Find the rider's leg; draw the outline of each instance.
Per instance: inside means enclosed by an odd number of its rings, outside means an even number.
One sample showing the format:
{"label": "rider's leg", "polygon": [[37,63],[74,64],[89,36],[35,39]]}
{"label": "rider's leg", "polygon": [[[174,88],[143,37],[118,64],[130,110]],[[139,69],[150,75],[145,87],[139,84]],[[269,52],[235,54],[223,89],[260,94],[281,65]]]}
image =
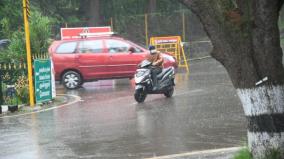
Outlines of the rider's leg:
{"label": "rider's leg", "polygon": [[157,90],[159,87],[158,78],[157,80],[157,76],[161,71],[162,73],[162,69],[160,68],[154,68],[152,71],[153,83],[153,87],[154,85],[153,90]]}

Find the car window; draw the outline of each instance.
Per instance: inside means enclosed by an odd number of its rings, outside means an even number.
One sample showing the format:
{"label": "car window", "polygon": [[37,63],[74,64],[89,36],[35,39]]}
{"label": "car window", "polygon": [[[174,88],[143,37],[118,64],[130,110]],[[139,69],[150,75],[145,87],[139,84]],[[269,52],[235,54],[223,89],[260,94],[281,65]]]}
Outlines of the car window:
{"label": "car window", "polygon": [[56,53],[61,54],[75,53],[75,49],[76,49],[77,42],[67,42],[62,44],[57,48]]}
{"label": "car window", "polygon": [[134,53],[143,53],[144,51],[138,47],[134,46],[137,45],[137,44],[132,43],[134,42],[128,41],[130,44],[134,49]]}
{"label": "car window", "polygon": [[81,41],[78,48],[80,54],[81,53],[102,53],[103,51],[103,44],[102,40],[91,40],[89,41]]}
{"label": "car window", "polygon": [[107,40],[106,41],[106,46],[109,53],[123,53],[128,52],[128,50],[130,47],[131,46],[127,43],[119,40],[109,39]]}
{"label": "car window", "polygon": [[143,53],[143,50],[139,49],[141,48],[134,47],[135,51],[134,53]]}

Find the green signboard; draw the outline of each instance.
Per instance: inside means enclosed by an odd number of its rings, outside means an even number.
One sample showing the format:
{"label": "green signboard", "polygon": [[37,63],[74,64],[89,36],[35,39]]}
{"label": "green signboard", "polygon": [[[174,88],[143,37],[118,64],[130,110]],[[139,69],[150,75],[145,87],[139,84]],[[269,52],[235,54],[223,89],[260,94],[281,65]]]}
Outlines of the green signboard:
{"label": "green signboard", "polygon": [[34,71],[35,79],[34,77],[35,83],[35,89],[36,103],[39,103],[51,100],[52,98],[51,78],[51,63],[49,59],[47,60],[34,60]]}

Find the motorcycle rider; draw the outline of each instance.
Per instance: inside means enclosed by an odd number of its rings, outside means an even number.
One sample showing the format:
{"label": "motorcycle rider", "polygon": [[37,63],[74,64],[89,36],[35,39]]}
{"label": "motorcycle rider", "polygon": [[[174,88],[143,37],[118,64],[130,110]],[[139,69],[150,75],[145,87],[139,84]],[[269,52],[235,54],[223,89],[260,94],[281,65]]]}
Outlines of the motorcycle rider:
{"label": "motorcycle rider", "polygon": [[156,50],[155,46],[150,45],[149,47],[150,55],[149,53],[146,57],[146,59],[152,63],[153,67],[151,70],[152,77],[153,81],[153,87],[154,85],[153,89],[154,91],[158,89],[159,87],[158,78],[157,80],[157,75],[162,72],[164,60],[161,53],[160,52]]}

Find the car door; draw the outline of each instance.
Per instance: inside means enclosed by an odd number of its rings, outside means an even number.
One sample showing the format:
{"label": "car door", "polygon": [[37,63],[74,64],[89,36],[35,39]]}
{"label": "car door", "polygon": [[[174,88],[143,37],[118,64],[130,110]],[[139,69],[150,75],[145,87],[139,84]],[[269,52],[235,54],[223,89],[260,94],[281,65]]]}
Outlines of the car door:
{"label": "car door", "polygon": [[[138,54],[139,51],[130,52],[128,48],[133,47],[131,44],[125,41],[118,39],[107,39],[106,38],[105,43],[109,58],[107,64],[107,71],[114,75],[114,76],[121,77],[129,77],[133,75],[137,67],[137,65],[141,60],[141,58],[143,58],[141,54]],[[138,50],[135,46],[133,50]]]}
{"label": "car door", "polygon": [[79,67],[85,79],[86,80],[98,78],[105,78],[106,72],[106,61],[108,57],[103,48],[103,41],[101,40],[84,40],[79,42],[77,50],[78,54],[77,58]]}
{"label": "car door", "polygon": [[70,42],[62,42],[64,43],[58,42],[54,42],[50,48],[49,50],[51,54],[54,66],[56,80],[59,80],[62,73],[64,71],[68,69],[72,69],[77,68],[77,65],[75,61],[76,53],[77,42],[76,41],[72,41]]}

